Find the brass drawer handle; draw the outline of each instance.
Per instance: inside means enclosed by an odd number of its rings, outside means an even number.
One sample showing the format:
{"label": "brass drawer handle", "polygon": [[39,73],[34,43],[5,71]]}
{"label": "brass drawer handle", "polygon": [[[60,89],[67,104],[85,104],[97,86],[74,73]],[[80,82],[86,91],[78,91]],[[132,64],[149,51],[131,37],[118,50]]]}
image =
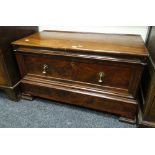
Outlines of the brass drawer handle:
{"label": "brass drawer handle", "polygon": [[43,70],[42,72],[45,76],[47,73],[48,67],[49,66],[45,64],[43,66]]}
{"label": "brass drawer handle", "polygon": [[103,79],[105,75],[104,72],[100,72],[99,74],[99,78],[98,82],[101,83],[103,82]]}

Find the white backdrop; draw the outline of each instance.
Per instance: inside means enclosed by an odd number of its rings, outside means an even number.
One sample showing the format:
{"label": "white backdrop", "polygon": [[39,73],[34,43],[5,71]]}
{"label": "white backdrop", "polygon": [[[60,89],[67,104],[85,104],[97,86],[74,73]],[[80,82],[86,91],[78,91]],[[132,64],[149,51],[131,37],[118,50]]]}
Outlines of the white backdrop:
{"label": "white backdrop", "polygon": [[146,26],[101,26],[103,27],[97,26],[40,26],[39,29],[40,31],[45,30],[61,30],[74,31],[78,31],[93,32],[110,33],[115,33],[132,34],[140,34],[142,37],[144,41],[145,41],[147,34],[148,27]]}

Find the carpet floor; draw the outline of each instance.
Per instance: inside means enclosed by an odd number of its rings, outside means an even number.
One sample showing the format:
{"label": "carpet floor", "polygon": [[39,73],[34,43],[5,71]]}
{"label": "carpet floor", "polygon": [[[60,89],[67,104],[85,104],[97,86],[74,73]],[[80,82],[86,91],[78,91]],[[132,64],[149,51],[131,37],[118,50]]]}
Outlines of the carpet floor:
{"label": "carpet floor", "polygon": [[78,107],[47,100],[36,98],[33,101],[21,100],[19,102],[15,102],[8,100],[4,93],[0,90],[0,128],[134,128],[137,126],[136,125],[125,123],[119,121],[117,116],[105,113]]}

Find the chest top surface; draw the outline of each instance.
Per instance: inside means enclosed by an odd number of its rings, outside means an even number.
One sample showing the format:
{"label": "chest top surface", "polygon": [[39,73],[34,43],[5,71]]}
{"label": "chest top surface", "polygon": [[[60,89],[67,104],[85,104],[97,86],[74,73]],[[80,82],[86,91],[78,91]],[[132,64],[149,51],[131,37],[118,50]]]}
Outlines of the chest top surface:
{"label": "chest top surface", "polygon": [[71,50],[88,51],[102,53],[119,54],[123,54],[141,56],[147,56],[148,54],[147,50],[142,39],[140,35],[136,35],[118,34],[111,34],[95,33],[77,32],[57,31],[48,31],[46,30],[21,39],[16,41],[11,44],[16,45],[17,45],[29,47],[35,47],[48,48],[66,50]]}

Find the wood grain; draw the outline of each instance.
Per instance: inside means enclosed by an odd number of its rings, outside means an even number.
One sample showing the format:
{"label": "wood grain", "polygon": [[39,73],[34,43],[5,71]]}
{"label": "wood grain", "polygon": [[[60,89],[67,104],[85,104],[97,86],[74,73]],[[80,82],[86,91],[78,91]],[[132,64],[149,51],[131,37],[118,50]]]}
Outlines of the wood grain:
{"label": "wood grain", "polygon": [[[27,97],[36,96],[54,100],[66,103],[73,104],[97,110],[114,113],[122,117],[127,117],[126,121],[130,119],[135,120],[138,102],[137,101],[137,93],[143,70],[147,63],[148,52],[140,36],[130,35],[99,34],[95,33],[80,33],[68,32],[48,31],[44,31],[16,41],[12,43],[16,56],[22,79],[21,82],[21,88],[23,95],[27,94]],[[99,73],[104,72],[104,76],[99,83]],[[44,65],[49,67],[44,70]]]}
{"label": "wood grain", "polygon": [[14,100],[18,100],[19,98],[19,89],[17,88],[15,88],[20,79],[20,75],[19,73],[17,64],[14,53],[13,54],[12,49],[11,42],[16,40],[34,33],[37,32],[38,27],[24,26],[0,26],[0,89],[4,90],[10,99]]}
{"label": "wood grain", "polygon": [[149,35],[147,41],[147,45],[149,52],[149,59],[148,64],[142,77],[141,87],[140,96],[141,102],[139,112],[139,124],[140,126],[151,127],[155,127],[155,28],[154,26],[150,28],[150,30]]}
{"label": "wood grain", "polygon": [[137,35],[131,35],[111,34],[90,33],[79,32],[81,33],[70,32],[60,31],[43,31],[35,34],[16,41],[12,43],[15,45],[20,45],[29,46],[40,47],[57,49],[70,50],[78,50],[96,52],[103,54],[106,53],[115,54],[119,54],[121,53],[125,55],[134,55],[145,56],[148,54],[141,36]]}

